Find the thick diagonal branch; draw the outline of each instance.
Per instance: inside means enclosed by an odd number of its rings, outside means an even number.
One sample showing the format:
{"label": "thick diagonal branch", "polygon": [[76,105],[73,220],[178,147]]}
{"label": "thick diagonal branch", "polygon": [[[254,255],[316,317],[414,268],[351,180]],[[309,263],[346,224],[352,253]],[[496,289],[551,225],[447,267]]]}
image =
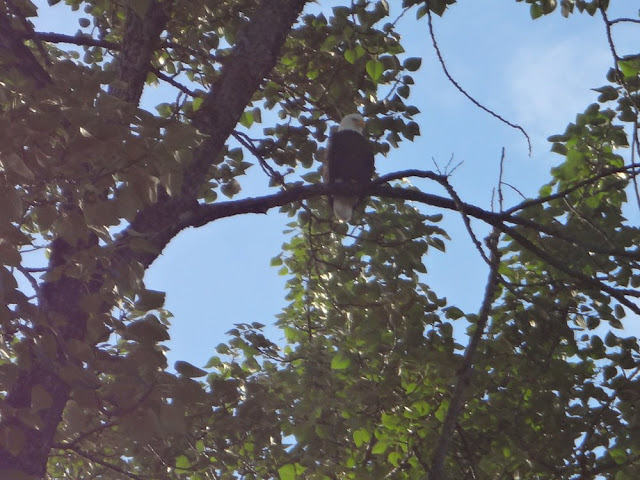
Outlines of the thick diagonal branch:
{"label": "thick diagonal branch", "polygon": [[[255,11],[250,22],[239,34],[237,43],[219,78],[205,98],[193,123],[208,138],[194,151],[194,159],[185,173],[182,190],[177,197],[164,197],[156,204],[139,213],[128,230],[137,235],[143,234],[161,251],[180,230],[185,215],[197,208],[197,194],[202,184],[207,181],[207,172],[234,130],[244,110],[263,81],[277,63],[280,51],[291,29],[308,0],[290,0],[272,1],[264,0]],[[146,256],[142,262],[147,265],[156,257]],[[130,253],[123,251],[125,259]]]}
{"label": "thick diagonal branch", "polygon": [[116,66],[118,78],[118,86],[110,89],[110,93],[129,103],[138,104],[149,71],[151,67],[151,59],[160,41],[160,36],[169,18],[168,9],[171,2],[158,2],[154,1],[149,4],[148,9],[144,17],[140,17],[133,9],[128,8],[123,40],[121,45],[121,49],[116,61]]}
{"label": "thick diagonal branch", "polygon": [[23,43],[20,32],[18,32],[12,27],[11,18],[8,12],[4,11],[0,11],[0,50],[4,50],[4,57],[8,58],[9,60],[0,65],[3,68],[16,68],[27,79],[33,80],[38,88],[43,88],[51,82],[51,77],[44,68],[38,61],[31,50]]}
{"label": "thick diagonal branch", "polygon": [[[264,0],[256,10],[251,20],[239,36],[238,44],[227,60],[219,80],[215,83],[202,108],[202,113],[196,124],[201,131],[209,136],[202,148],[196,152],[195,159],[185,177],[184,190],[177,198],[163,197],[162,201],[140,212],[130,227],[163,248],[176,232],[172,228],[177,225],[182,213],[193,207],[199,185],[207,180],[207,171],[227,140],[246,106],[277,61],[281,48],[307,0]],[[44,338],[24,339],[25,347],[31,351],[30,363],[20,364],[21,370],[5,400],[17,412],[31,409],[31,392],[35,386],[42,386],[52,398],[51,404],[38,412],[42,421],[38,428],[27,428],[17,416],[3,419],[3,425],[23,431],[25,435],[24,445],[19,453],[0,446],[0,477],[10,471],[22,472],[35,477],[43,477],[53,439],[72,388],[57,375],[60,365],[71,361],[60,352],[49,358],[49,351],[38,345]],[[165,9],[171,2],[152,2],[144,18],[129,10],[127,18],[124,37],[116,64],[119,84],[110,91],[122,100],[134,104],[138,104],[151,61],[169,14]],[[49,337],[47,343],[63,342],[72,338],[82,338],[86,322],[86,313],[81,306],[81,300],[86,293],[87,286],[81,280],[63,276],[57,280],[44,284],[39,301],[42,308],[42,318],[63,319],[62,325],[44,331]],[[82,249],[91,247],[90,242],[72,247],[61,240],[51,245],[51,268]],[[0,39],[12,48],[25,47],[20,40],[15,44],[10,35]],[[140,261],[139,255],[127,249],[125,244],[124,258],[136,262]],[[95,279],[89,290],[95,291],[101,287],[100,279]],[[8,22],[7,18],[0,15],[0,21]]]}

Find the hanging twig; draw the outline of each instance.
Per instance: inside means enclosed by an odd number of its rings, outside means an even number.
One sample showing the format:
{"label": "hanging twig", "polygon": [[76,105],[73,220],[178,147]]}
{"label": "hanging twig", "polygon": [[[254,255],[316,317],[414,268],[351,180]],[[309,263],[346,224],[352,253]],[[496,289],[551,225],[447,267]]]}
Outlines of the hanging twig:
{"label": "hanging twig", "polygon": [[513,123],[483,105],[462,88],[449,72],[442,55],[435,37],[432,21],[432,15],[430,10],[427,10],[428,24],[430,34],[433,46],[444,73],[447,78],[458,91],[460,92],[475,105],[484,111],[496,118],[503,123],[511,127],[520,131],[525,137],[527,141],[529,154],[531,157],[532,151],[532,147],[530,137],[522,126]]}

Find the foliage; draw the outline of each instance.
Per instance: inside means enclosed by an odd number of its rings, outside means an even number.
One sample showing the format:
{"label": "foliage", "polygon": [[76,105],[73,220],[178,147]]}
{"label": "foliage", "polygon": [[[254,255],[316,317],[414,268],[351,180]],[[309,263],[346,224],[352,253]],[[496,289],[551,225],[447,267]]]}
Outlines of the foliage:
{"label": "foliage", "polygon": [[[352,226],[333,221],[324,198],[345,186],[318,184],[328,121],[359,109],[379,155],[420,134],[410,95],[422,59],[405,56],[397,24],[409,10],[420,23],[459,7],[454,0],[347,2],[323,11],[305,0],[253,1],[140,0],[125,2],[67,0],[57,7],[84,11],[76,37],[35,31],[28,20],[39,13],[29,0],[8,0],[0,6],[0,350],[0,478],[54,478],[327,479],[394,478],[633,479],[640,475],[640,345],[621,329],[640,314],[640,231],[625,218],[637,191],[639,56],[619,56],[613,47],[614,65],[599,96],[562,134],[551,137],[552,150],[564,157],[537,197],[494,213],[461,202],[445,173],[411,171],[388,175],[358,189],[366,197]],[[165,293],[144,288],[144,271],[178,232],[229,216],[266,211],[276,206],[291,217],[288,241],[271,263],[287,276],[287,306],[277,319],[286,341],[277,345],[263,334],[264,325],[239,323],[204,368],[178,361],[172,374],[163,355],[171,314],[164,308]],[[426,282],[425,256],[434,249],[444,251],[449,236],[439,223],[447,210],[461,216],[489,270],[484,300],[476,314],[447,303]],[[600,12],[608,32],[618,22],[640,23],[637,19],[608,20],[608,1],[562,0],[561,14]],[[274,195],[241,198],[246,170],[257,163],[267,174]],[[145,86],[168,83],[178,96],[148,112],[138,104]],[[443,185],[449,196],[434,196],[399,180],[415,176]],[[557,1],[527,0],[533,19],[554,12]],[[493,232],[483,245],[472,228],[470,217],[485,223]],[[248,135],[264,124],[261,139]],[[630,147],[628,159],[618,149]]]}

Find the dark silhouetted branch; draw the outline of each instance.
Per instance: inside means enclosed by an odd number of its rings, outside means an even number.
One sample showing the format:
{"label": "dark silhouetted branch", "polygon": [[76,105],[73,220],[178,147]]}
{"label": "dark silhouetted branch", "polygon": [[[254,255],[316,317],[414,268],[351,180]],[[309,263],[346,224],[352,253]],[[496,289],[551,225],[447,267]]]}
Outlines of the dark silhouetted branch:
{"label": "dark silhouetted branch", "polygon": [[429,474],[429,480],[444,480],[444,465],[459,417],[462,412],[466,392],[471,382],[476,353],[485,330],[498,289],[500,278],[499,271],[500,257],[497,245],[500,233],[498,229],[494,229],[487,239],[487,246],[490,253],[490,268],[482,304],[475,323],[475,329],[464,355],[457,382],[453,391],[443,426],[435,447]]}

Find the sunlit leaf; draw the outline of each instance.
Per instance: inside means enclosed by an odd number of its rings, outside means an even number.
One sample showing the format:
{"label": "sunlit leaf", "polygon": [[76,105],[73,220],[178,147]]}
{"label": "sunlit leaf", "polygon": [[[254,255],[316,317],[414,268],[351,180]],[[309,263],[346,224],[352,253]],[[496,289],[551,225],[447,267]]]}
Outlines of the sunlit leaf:
{"label": "sunlit leaf", "polygon": [[366,70],[369,76],[373,80],[374,84],[378,82],[384,70],[384,66],[380,61],[374,60],[369,60],[366,64]]}

